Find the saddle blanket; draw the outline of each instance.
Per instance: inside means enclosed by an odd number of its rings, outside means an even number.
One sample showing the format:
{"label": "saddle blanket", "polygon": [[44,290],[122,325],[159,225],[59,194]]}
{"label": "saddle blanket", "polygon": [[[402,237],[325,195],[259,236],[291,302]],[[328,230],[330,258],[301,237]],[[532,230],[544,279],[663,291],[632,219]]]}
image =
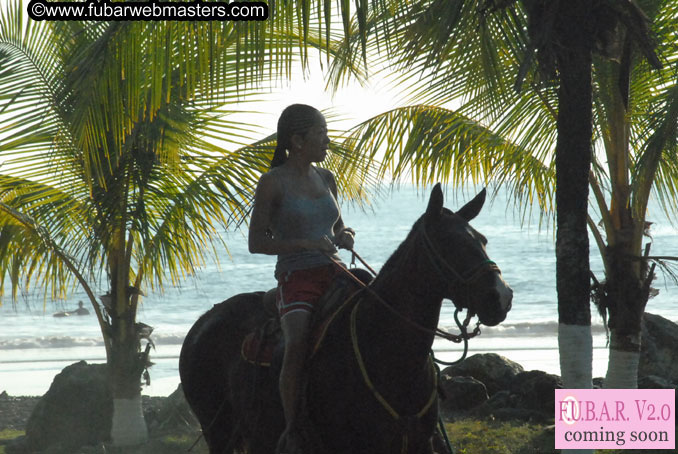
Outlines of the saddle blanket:
{"label": "saddle blanket", "polygon": [[253,364],[264,367],[271,367],[276,349],[282,342],[282,338],[280,333],[267,335],[263,330],[257,330],[248,334],[242,342],[241,355],[247,361]]}

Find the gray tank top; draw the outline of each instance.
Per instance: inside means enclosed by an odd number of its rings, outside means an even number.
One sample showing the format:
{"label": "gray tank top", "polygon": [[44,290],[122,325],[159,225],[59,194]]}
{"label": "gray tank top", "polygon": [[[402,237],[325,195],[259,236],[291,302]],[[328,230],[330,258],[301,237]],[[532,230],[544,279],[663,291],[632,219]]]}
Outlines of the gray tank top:
{"label": "gray tank top", "polygon": [[[285,186],[282,199],[276,215],[273,221],[272,230],[274,237],[283,240],[306,239],[321,239],[326,234],[331,240],[334,236],[333,229],[340,216],[340,208],[328,186],[326,194],[318,198],[311,198],[301,197],[290,193]],[[275,273],[276,278],[280,278],[284,273],[331,264],[331,260],[322,252],[309,250],[278,255]],[[333,259],[340,260],[339,256],[334,254]]]}

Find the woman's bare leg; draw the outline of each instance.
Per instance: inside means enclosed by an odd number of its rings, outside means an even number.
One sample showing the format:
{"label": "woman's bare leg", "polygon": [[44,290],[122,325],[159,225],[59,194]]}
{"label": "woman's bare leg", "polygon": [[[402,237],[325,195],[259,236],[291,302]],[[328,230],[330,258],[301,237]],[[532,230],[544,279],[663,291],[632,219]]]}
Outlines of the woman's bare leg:
{"label": "woman's bare leg", "polygon": [[301,311],[297,311],[286,314],[281,320],[281,326],[285,341],[285,349],[283,362],[279,380],[280,394],[286,422],[286,428],[283,434],[283,442],[294,428],[296,421],[299,400],[302,372],[306,358],[308,347],[308,333],[311,316],[311,312]]}

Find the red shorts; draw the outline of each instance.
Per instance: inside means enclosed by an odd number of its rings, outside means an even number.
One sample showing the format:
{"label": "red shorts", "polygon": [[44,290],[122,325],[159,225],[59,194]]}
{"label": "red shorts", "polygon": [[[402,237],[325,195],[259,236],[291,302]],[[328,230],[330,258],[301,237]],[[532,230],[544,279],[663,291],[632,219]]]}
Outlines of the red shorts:
{"label": "red shorts", "polygon": [[313,312],[319,299],[326,291],[339,271],[337,265],[331,264],[323,266],[307,269],[287,272],[279,278],[276,298],[276,302],[279,314],[281,318],[289,313],[297,311]]}

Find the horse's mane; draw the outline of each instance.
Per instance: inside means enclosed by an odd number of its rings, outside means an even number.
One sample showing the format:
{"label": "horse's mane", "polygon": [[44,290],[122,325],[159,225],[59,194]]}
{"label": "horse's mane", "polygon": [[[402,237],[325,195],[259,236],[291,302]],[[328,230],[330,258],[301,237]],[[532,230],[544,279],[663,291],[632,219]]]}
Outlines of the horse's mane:
{"label": "horse's mane", "polygon": [[380,271],[377,279],[380,277],[388,277],[394,269],[399,268],[411,250],[414,237],[419,227],[423,221],[424,215],[422,215],[414,224],[407,236],[400,244],[387,260]]}
{"label": "horse's mane", "polygon": [[[421,225],[424,221],[426,214],[422,214],[414,224],[407,236],[400,244],[387,260],[380,271],[378,276],[385,277],[389,277],[393,270],[402,266],[402,262],[404,261],[411,250],[414,237],[417,233]],[[447,208],[443,208],[443,215],[455,215],[455,213]]]}

